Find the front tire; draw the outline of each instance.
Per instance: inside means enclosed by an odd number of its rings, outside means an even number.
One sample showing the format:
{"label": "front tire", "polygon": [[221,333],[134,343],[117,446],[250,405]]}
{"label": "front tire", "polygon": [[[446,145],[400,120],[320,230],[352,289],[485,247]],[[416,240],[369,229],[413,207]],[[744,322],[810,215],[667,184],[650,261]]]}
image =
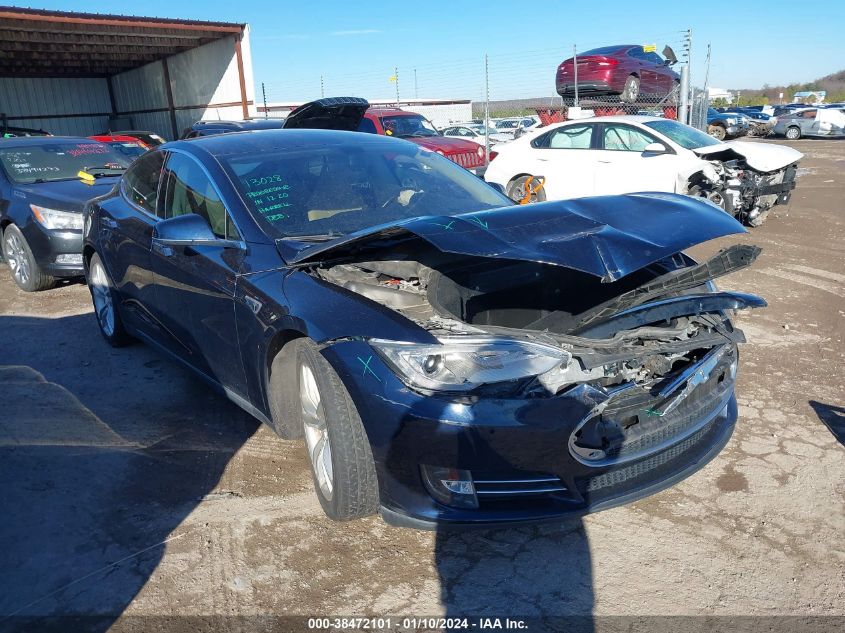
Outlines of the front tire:
{"label": "front tire", "polygon": [[131,343],[132,339],[125,329],[117,307],[119,303],[119,297],[98,254],[94,253],[91,258],[88,268],[87,283],[92,296],[95,314],[100,331],[107,342],[113,347],[122,347]]}
{"label": "front tire", "polygon": [[721,141],[726,138],[727,134],[725,127],[721,125],[717,124],[708,124],[708,134],[716,139]]}
{"label": "front tire", "polygon": [[356,407],[340,378],[312,341],[302,338],[288,344],[296,346],[296,374],[299,402],[299,414],[317,496],[324,511],[329,518],[340,521],[364,517],[376,513],[379,505],[378,485],[374,461],[369,441]]}
{"label": "front tire", "polygon": [[627,78],[621,94],[620,95],[620,100],[629,103],[635,103],[640,93],[640,79],[634,75],[627,76]]}
{"label": "front tire", "polygon": [[19,288],[27,292],[33,292],[46,290],[54,286],[56,280],[50,275],[45,273],[37,263],[26,239],[18,227],[10,223],[2,234],[2,244],[3,256],[10,269],[11,275],[13,280]]}
{"label": "front tire", "polygon": [[790,126],[785,133],[785,137],[789,140],[797,140],[801,138],[801,131],[799,127],[795,126]]}

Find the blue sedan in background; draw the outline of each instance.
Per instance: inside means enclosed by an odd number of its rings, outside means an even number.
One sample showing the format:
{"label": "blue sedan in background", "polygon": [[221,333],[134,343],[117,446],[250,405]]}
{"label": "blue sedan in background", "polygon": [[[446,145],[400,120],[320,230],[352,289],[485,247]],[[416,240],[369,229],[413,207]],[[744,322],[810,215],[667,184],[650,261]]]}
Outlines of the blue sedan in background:
{"label": "blue sedan in background", "polygon": [[727,318],[727,310],[765,306],[759,297],[715,290],[710,280],[751,264],[759,249],[733,245],[701,265],[679,252],[696,243],[745,231],[739,223],[708,202],[670,194],[635,194],[516,206],[497,190],[440,155],[404,140],[353,132],[368,103],[351,98],[324,100],[303,106],[289,117],[283,130],[231,133],[165,144],[138,159],[124,174],[118,187],[86,207],[83,255],[97,320],[105,340],[118,347],[138,338],[184,363],[284,438],[305,440],[317,497],[327,515],[340,521],[379,512],[391,523],[419,527],[557,520],[617,505],[669,486],[706,464],[728,442],[738,416],[734,389],[740,333]]}

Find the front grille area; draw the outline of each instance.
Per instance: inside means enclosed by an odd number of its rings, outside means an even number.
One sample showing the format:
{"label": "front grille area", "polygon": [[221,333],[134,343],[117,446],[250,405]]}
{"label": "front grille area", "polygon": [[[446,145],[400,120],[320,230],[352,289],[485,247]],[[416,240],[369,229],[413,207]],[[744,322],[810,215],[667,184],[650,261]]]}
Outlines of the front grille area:
{"label": "front grille area", "polygon": [[593,493],[612,486],[621,486],[630,480],[655,470],[685,453],[697,444],[710,430],[714,423],[713,420],[707,425],[679,443],[642,461],[595,476],[581,480],[578,487],[584,493]]}
{"label": "front grille area", "polygon": [[459,165],[465,168],[472,168],[480,166],[481,162],[476,152],[464,152],[460,153],[456,153],[447,155],[448,158]]}
{"label": "front grille area", "polygon": [[[664,398],[657,394],[661,384],[650,389],[634,388],[623,391],[612,397],[600,415],[590,420],[576,430],[570,441],[570,450],[579,461],[588,465],[604,466],[634,461],[662,451],[694,434],[724,406],[732,391],[734,380],[731,374],[731,365],[736,358],[734,349],[728,349],[704,381],[695,387],[667,413],[661,413],[683,390],[683,386]],[[589,447],[597,449],[593,453]]]}

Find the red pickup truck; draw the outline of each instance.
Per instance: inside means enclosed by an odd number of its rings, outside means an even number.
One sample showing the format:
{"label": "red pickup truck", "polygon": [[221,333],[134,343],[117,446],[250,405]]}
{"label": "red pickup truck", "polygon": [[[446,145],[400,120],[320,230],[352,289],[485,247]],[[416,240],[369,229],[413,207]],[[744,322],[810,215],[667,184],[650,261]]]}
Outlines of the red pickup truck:
{"label": "red pickup truck", "polygon": [[445,137],[440,134],[431,122],[419,114],[397,108],[381,107],[369,107],[359,124],[358,131],[398,137],[415,143],[442,155],[468,170],[475,172],[485,166],[485,152],[484,148],[468,140]]}

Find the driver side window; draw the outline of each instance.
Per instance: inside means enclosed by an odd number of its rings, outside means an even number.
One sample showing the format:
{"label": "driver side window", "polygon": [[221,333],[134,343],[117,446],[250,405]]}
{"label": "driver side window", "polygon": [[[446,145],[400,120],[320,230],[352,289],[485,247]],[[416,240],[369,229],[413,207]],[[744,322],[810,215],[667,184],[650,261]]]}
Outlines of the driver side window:
{"label": "driver side window", "polygon": [[216,237],[223,239],[241,239],[211,181],[197,162],[184,154],[172,153],[168,160],[164,172],[166,180],[166,189],[164,203],[164,217],[167,219],[190,213],[194,213],[204,218],[209,224]]}

